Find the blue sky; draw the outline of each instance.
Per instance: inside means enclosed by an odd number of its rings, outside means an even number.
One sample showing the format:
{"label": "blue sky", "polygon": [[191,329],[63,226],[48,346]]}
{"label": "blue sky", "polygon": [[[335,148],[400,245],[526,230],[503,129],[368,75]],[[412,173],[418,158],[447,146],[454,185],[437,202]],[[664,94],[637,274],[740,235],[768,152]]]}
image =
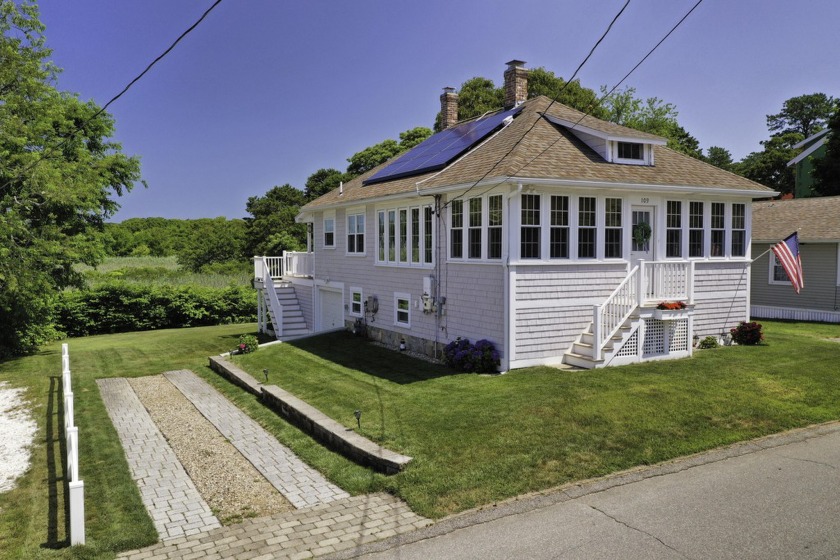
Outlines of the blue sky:
{"label": "blue sky", "polygon": [[[321,167],[346,168],[346,159],[357,151],[416,126],[432,126],[443,86],[457,87],[474,76],[488,77],[500,86],[506,61],[516,58],[568,78],[623,4],[622,0],[509,0],[339,1],[225,0],[159,64],[109,109],[116,119],[116,136],[126,153],[140,156],[147,189],[139,186],[120,200],[122,208],[113,220],[150,216],[174,218],[244,217],[246,199],[286,182],[302,189],[307,177]],[[784,99],[816,91],[840,97],[840,41],[837,37],[840,3],[834,0],[706,0],[626,82],[642,97],[656,96],[677,106],[680,123],[706,147],[716,145],[729,149],[736,160],[760,148],[759,142],[767,138],[766,115],[779,112]],[[63,69],[58,86],[104,105],[211,5],[211,0],[40,0],[41,16],[55,63]],[[618,82],[697,0],[633,0],[579,76],[583,85],[595,89]]]}

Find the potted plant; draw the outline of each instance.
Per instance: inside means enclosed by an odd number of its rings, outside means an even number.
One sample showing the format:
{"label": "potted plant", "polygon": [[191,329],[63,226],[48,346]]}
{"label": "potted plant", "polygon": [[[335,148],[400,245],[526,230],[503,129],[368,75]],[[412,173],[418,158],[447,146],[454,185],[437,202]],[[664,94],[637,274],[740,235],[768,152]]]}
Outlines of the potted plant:
{"label": "potted plant", "polygon": [[674,320],[683,319],[688,317],[688,305],[682,301],[665,301],[658,303],[654,312],[654,318],[658,320]]}

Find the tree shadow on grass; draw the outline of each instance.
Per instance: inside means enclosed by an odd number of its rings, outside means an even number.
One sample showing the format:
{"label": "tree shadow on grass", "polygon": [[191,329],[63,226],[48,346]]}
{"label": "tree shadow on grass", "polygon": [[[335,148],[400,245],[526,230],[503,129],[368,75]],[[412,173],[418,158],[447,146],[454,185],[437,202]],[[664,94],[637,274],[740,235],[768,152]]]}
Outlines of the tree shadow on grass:
{"label": "tree shadow on grass", "polygon": [[60,376],[51,376],[46,412],[45,447],[46,447],[48,500],[47,540],[39,546],[48,549],[61,549],[69,546],[69,509],[66,455],[66,436],[64,426],[64,416],[63,389]]}
{"label": "tree shadow on grass", "polygon": [[376,345],[366,338],[358,337],[346,331],[341,331],[287,342],[290,345],[342,366],[369,374],[399,384],[408,384],[453,375],[453,370],[443,365],[429,362],[403,354],[398,351]]}

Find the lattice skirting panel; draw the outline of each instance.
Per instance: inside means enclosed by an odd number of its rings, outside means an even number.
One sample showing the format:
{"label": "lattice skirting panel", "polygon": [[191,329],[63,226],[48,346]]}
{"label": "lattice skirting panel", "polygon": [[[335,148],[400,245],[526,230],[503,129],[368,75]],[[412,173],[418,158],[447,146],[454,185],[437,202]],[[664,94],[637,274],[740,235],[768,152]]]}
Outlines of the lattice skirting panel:
{"label": "lattice skirting panel", "polygon": [[652,319],[645,319],[645,333],[643,347],[643,358],[689,351],[690,347],[688,319],[684,319],[669,321],[664,321]]}

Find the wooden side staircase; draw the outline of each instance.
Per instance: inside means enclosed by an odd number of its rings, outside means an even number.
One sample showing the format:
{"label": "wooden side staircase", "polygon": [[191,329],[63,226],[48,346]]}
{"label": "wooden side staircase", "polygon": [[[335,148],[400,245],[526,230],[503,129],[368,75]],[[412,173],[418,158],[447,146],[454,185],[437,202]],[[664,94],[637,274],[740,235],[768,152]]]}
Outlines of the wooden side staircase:
{"label": "wooden side staircase", "polygon": [[617,331],[603,345],[599,360],[594,358],[594,341],[593,322],[589,323],[587,327],[578,337],[564,356],[564,363],[581,368],[592,369],[602,367],[610,362],[639,328],[641,323],[641,319],[637,309],[634,313],[629,316],[619,327]]}
{"label": "wooden side staircase", "polygon": [[[598,368],[617,363],[628,363],[642,360],[648,329],[645,322],[656,314],[657,301],[676,300],[687,302],[686,315],[693,313],[693,291],[694,263],[673,261],[659,262],[640,261],[628,274],[602,304],[593,306],[593,319],[564,355],[563,363],[587,369]],[[677,357],[685,350],[669,349],[666,353]],[[691,323],[689,319],[687,335],[691,336]]]}

